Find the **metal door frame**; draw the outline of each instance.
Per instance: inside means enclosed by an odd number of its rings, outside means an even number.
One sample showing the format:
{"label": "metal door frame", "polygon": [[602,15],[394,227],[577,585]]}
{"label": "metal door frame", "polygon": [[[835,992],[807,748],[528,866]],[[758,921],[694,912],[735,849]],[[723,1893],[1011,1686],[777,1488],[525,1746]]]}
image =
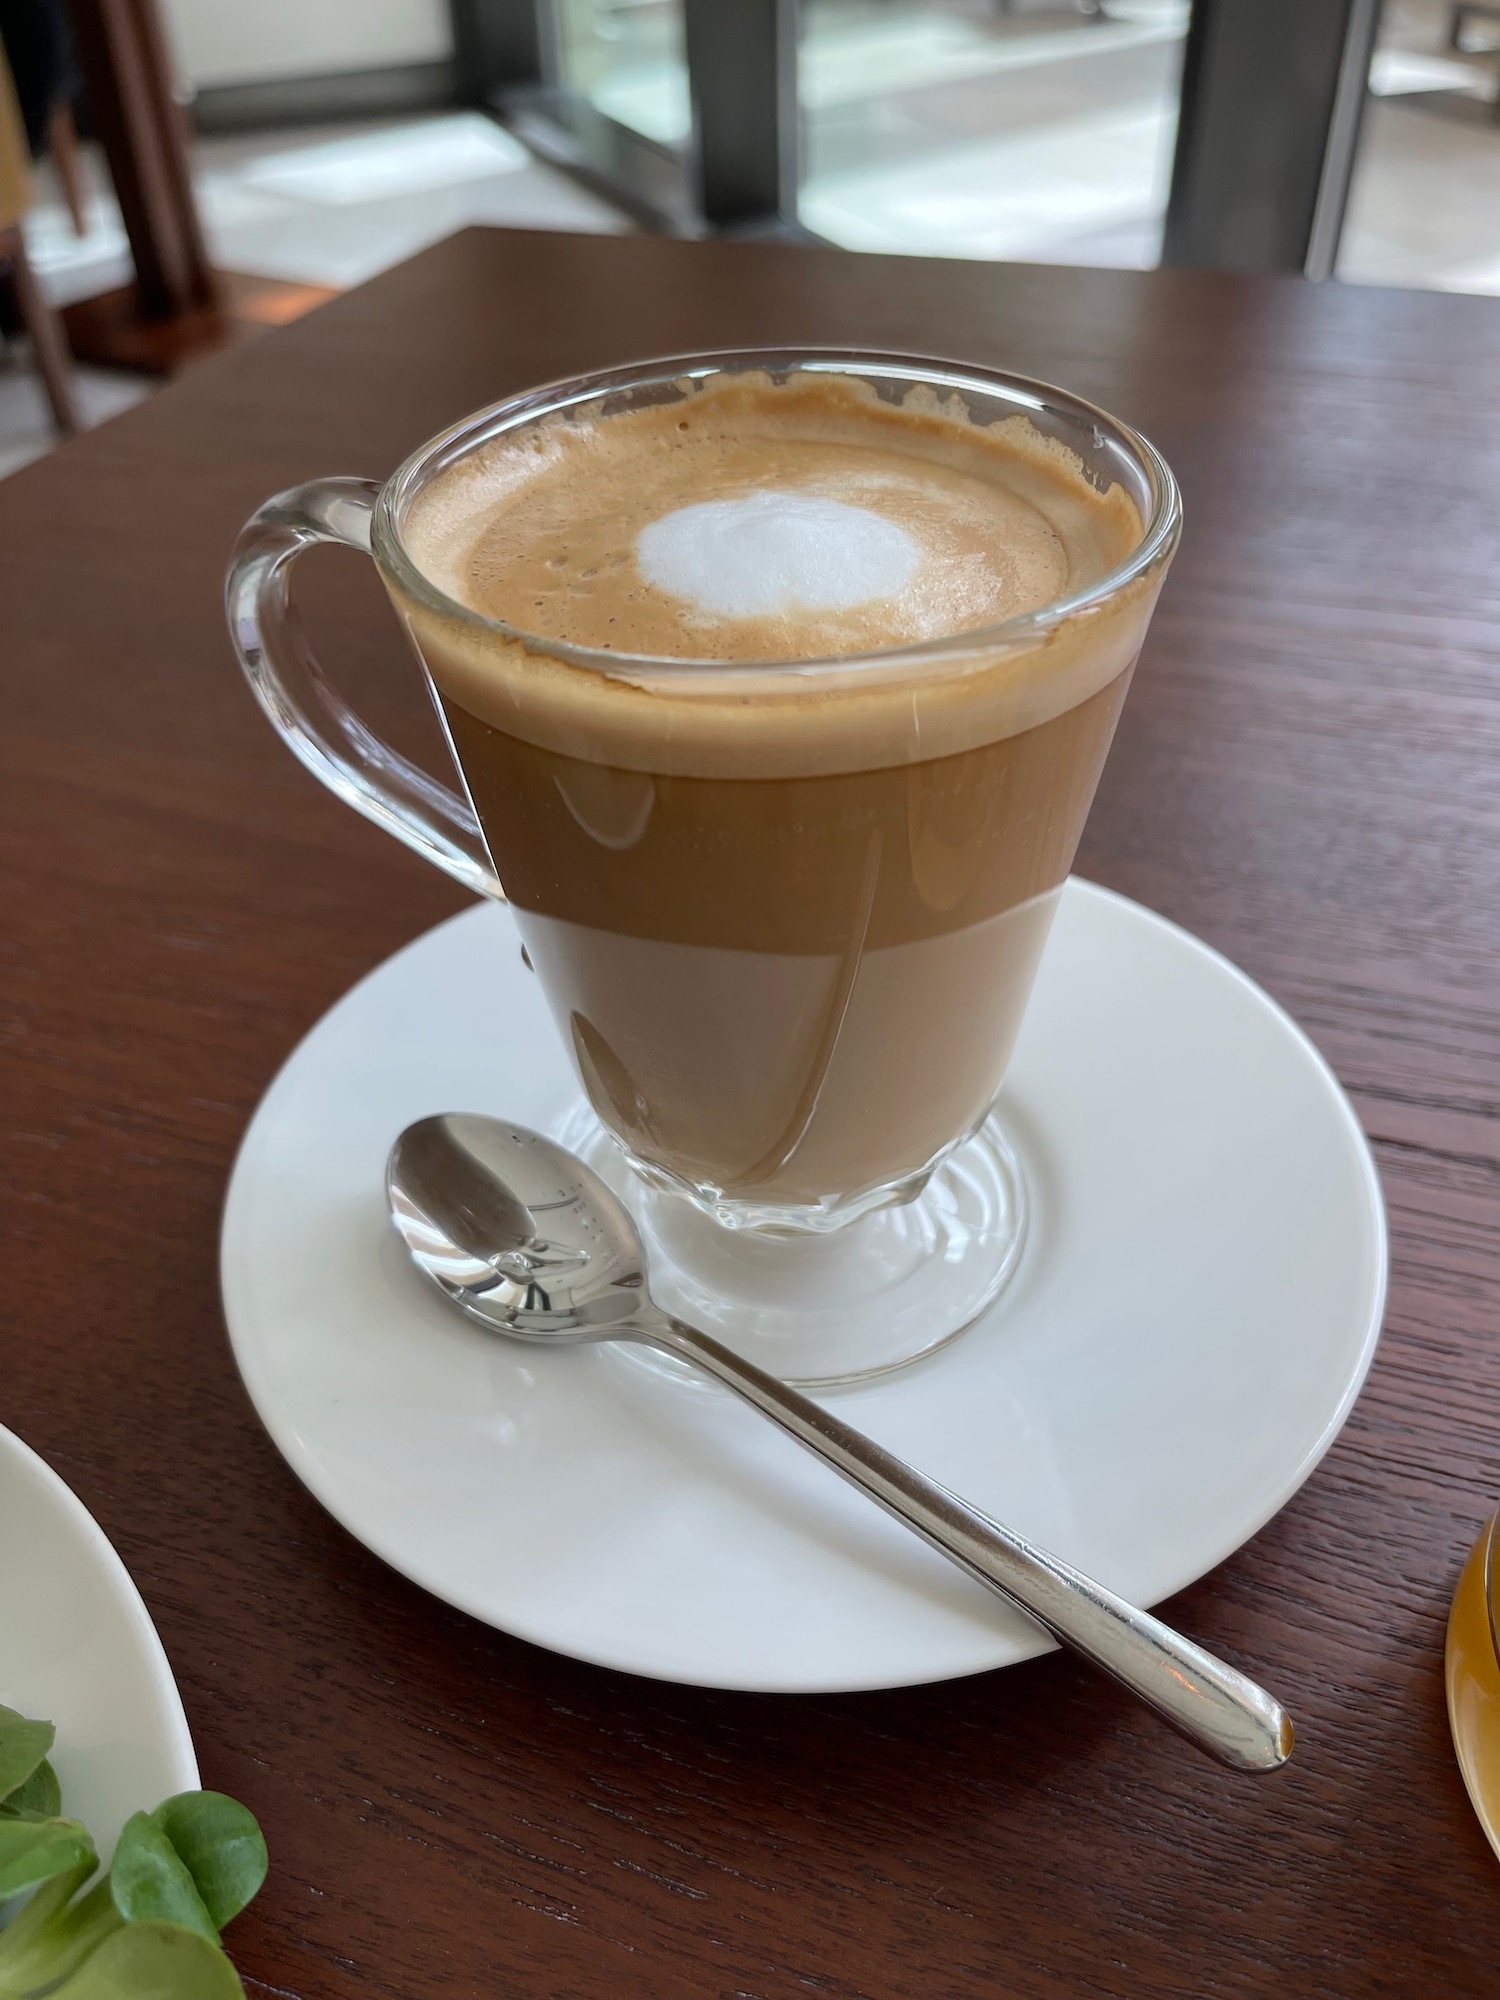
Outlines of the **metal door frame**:
{"label": "metal door frame", "polygon": [[690,235],[718,231],[794,234],[799,172],[797,77],[798,0],[684,0],[684,26],[693,127],[689,145],[681,150],[647,138],[604,114],[563,81],[549,0],[451,0],[459,99],[492,111],[540,154],[564,166],[651,227]]}

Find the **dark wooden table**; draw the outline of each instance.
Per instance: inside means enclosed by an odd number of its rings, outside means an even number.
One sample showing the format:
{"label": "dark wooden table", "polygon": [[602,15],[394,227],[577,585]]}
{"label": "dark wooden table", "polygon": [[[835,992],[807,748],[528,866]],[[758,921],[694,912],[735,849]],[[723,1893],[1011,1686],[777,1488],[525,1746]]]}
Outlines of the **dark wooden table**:
{"label": "dark wooden table", "polygon": [[[910,2000],[955,1996],[1488,1995],[1500,1980],[1500,1873],[1467,1806],[1446,1733],[1441,1652],[1448,1595],[1500,1478],[1500,304],[1240,277],[929,264],[799,249],[469,232],[249,349],[210,362],[140,409],[1,484],[0,931],[0,1416],[52,1460],[110,1532],[141,1585],[179,1676],[207,1782],[244,1797],[267,1828],[274,1872],[230,1939],[253,1994],[633,2000],[806,1994]],[[743,1697],[647,1683],[567,1662],[473,1623],[393,1576],[322,1514],[270,1448],[237,1382],[218,1314],[215,1235],[228,1165],[258,1095],[293,1042],[358,975],[460,902],[453,887],[322,793],[275,740],[240,684],[221,625],[220,574],[236,526],[266,493],[323,470],[384,474],[433,429],[505,391],[581,368],[691,346],[806,339],[912,347],[1055,377],[1144,427],[1181,475],[1189,523],[1082,851],[1083,869],[1204,934],[1290,1006],[1336,1064],[1378,1145],[1396,1257],[1388,1326],[1371,1381],[1341,1441],[1304,1491],[1250,1546],[1170,1607],[1188,1629],[1265,1676],[1298,1717],[1298,1755],[1275,1780],[1223,1776],[1087,1671],[1060,1657],[952,1685],[837,1699]],[[436,754],[421,695],[368,568],[335,552],[306,565],[309,617],[372,720]]]}

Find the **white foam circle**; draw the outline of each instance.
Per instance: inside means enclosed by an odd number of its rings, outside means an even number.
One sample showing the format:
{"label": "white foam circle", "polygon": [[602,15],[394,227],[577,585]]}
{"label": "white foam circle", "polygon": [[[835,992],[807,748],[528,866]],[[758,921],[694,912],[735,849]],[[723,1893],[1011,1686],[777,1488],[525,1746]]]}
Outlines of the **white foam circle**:
{"label": "white foam circle", "polygon": [[741,618],[805,611],[845,610],[897,594],[909,581],[920,559],[920,544],[907,530],[874,511],[812,494],[762,491],[736,498],[691,504],[658,518],[639,533],[635,548],[637,566],[649,585],[689,602],[704,617]]}

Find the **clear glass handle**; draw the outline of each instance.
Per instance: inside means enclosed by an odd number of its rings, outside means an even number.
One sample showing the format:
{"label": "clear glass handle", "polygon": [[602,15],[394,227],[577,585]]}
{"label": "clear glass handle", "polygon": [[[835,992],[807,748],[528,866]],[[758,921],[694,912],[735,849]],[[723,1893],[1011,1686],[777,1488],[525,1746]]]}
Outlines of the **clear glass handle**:
{"label": "clear glass handle", "polygon": [[238,539],[226,582],[226,611],[235,648],[249,683],[267,716],[301,762],[339,797],[476,893],[502,900],[503,894],[471,806],[455,790],[437,781],[377,737],[344,702],[315,660],[289,602],[290,571],[295,558],[315,543],[337,543],[370,554],[370,524],[380,487],[374,480],[328,476],[289,490],[266,502],[247,523]]}

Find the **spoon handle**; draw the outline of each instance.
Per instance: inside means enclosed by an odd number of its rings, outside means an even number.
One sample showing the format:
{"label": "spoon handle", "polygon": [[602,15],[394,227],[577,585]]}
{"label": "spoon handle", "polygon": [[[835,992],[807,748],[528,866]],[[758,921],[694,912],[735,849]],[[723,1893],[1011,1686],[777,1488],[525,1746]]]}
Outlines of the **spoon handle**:
{"label": "spoon handle", "polygon": [[991,1519],[816,1403],[696,1329],[671,1319],[637,1336],[700,1367],[732,1389],[973,1577],[1027,1612],[1065,1644],[1116,1678],[1188,1738],[1233,1769],[1264,1772],[1283,1764],[1292,1751],[1293,1729],[1289,1715],[1264,1689],[1148,1613],[1135,1608],[1077,1570]]}

